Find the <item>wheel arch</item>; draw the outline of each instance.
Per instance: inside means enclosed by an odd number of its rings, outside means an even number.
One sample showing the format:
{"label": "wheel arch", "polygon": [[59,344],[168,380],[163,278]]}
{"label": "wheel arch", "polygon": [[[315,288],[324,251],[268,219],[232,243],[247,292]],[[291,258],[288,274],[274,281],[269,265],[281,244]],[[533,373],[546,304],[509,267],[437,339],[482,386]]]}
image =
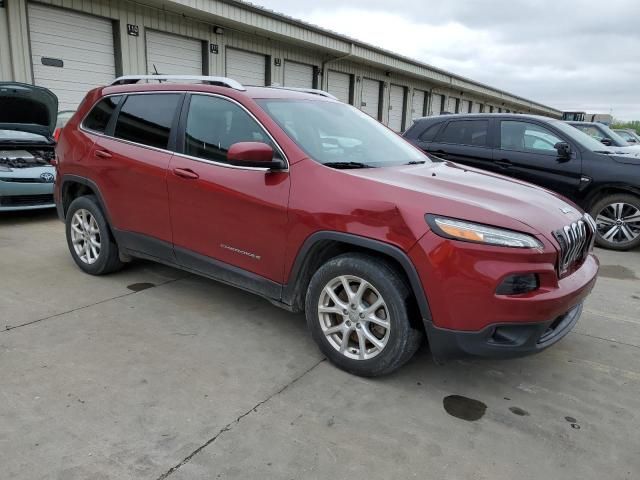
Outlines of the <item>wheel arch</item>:
{"label": "wheel arch", "polygon": [[60,192],[61,196],[58,206],[58,212],[60,219],[64,221],[69,207],[72,201],[76,198],[86,195],[94,195],[106,217],[109,224],[111,225],[111,219],[100,191],[96,183],[89,179],[81,176],[67,174],[63,176]]}
{"label": "wheel arch", "polygon": [[346,233],[327,231],[321,231],[313,234],[307,238],[299,250],[289,275],[287,284],[283,286],[282,300],[286,304],[290,305],[294,311],[303,311],[305,296],[311,278],[316,270],[328,260],[344,253],[355,252],[366,253],[389,260],[404,274],[414,297],[418,311],[421,317],[421,327],[424,321],[431,323],[432,319],[428,301],[418,274],[413,264],[406,253],[398,247],[381,241]]}
{"label": "wheel arch", "polygon": [[610,183],[612,184],[604,184],[599,186],[587,195],[584,201],[584,207],[587,212],[590,212],[597,202],[602,198],[609,195],[622,194],[631,194],[640,198],[640,189],[630,185],[626,184]]}

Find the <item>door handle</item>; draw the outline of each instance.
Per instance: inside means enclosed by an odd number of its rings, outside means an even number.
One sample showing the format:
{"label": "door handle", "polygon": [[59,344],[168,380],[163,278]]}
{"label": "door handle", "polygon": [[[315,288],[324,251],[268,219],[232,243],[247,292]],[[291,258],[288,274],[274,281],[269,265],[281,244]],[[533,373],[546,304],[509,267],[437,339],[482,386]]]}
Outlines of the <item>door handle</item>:
{"label": "door handle", "polygon": [[199,175],[191,170],[190,169],[176,168],[174,170],[173,168],[173,173],[177,176],[187,179],[198,179]]}
{"label": "door handle", "polygon": [[504,159],[500,159],[502,160],[494,160],[494,164],[501,168],[508,168],[512,166],[513,165],[511,161]]}
{"label": "door handle", "polygon": [[95,150],[94,152],[94,156],[99,158],[108,159],[112,158],[112,154],[109,152],[105,150]]}

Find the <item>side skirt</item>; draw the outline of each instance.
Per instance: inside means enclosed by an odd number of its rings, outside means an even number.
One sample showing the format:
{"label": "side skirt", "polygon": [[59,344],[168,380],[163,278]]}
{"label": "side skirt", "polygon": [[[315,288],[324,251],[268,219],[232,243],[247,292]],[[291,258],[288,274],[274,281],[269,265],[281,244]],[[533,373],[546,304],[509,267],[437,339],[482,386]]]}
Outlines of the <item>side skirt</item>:
{"label": "side skirt", "polygon": [[154,261],[227,284],[264,297],[276,305],[285,308],[287,306],[281,303],[282,285],[259,275],[247,271],[234,266],[180,247],[175,247],[169,243],[141,234],[113,229],[114,236],[119,247],[124,253],[133,257]]}

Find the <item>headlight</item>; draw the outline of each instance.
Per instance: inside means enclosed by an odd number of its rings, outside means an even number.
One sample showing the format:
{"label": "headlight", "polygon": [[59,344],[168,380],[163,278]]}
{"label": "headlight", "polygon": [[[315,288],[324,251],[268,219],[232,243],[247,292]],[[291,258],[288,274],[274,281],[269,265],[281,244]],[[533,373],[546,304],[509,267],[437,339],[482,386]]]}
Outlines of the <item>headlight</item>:
{"label": "headlight", "polygon": [[510,247],[521,248],[543,248],[543,244],[538,240],[530,235],[510,230],[493,227],[450,218],[431,215],[427,215],[426,220],[434,232],[442,237],[471,242]]}

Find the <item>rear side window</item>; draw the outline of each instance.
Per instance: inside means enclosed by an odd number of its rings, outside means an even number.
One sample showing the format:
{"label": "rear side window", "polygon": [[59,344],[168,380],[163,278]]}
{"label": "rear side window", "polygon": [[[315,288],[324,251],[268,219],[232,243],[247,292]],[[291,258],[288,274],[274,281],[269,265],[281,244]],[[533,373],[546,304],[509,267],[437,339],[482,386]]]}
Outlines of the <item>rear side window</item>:
{"label": "rear side window", "polygon": [[118,104],[121,99],[121,96],[111,96],[103,99],[97,103],[85,119],[83,123],[84,127],[93,131],[101,133],[105,132],[110,119]]}
{"label": "rear side window", "polygon": [[426,142],[428,142],[433,141],[442,124],[441,122],[437,122],[437,123],[429,127],[419,136],[419,140]]}
{"label": "rear side window", "polygon": [[143,94],[127,96],[121,109],[115,126],[114,137],[153,147],[164,149],[168,147],[170,133],[181,94]]}
{"label": "rear side window", "polygon": [[460,145],[479,146],[483,147],[487,146],[488,132],[488,128],[489,124],[488,120],[460,120],[449,122],[441,134],[439,141],[443,143],[448,143]]}
{"label": "rear side window", "polygon": [[192,95],[190,102],[185,131],[185,141],[184,154],[191,156],[223,163],[227,162],[227,151],[232,144],[240,142],[259,142],[268,144],[274,149],[276,157],[278,154],[275,147],[261,126],[245,111],[233,102],[217,97],[201,95]]}

